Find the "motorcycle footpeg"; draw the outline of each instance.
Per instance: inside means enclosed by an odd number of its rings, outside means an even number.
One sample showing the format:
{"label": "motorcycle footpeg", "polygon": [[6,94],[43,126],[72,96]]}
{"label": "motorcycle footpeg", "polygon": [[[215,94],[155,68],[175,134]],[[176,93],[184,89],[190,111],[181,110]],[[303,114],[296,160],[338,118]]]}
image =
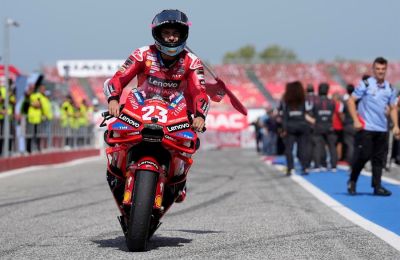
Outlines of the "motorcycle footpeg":
{"label": "motorcycle footpeg", "polygon": [[119,216],[117,217],[122,229],[124,234],[126,235],[127,233],[127,227],[124,220],[123,216]]}

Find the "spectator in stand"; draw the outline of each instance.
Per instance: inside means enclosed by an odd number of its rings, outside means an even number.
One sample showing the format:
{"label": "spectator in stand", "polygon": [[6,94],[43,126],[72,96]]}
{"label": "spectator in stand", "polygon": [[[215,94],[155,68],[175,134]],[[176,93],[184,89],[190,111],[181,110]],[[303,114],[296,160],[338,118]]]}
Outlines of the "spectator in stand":
{"label": "spectator in stand", "polygon": [[309,135],[310,133],[308,125],[309,123],[313,124],[315,122],[313,118],[308,115],[307,107],[306,105],[304,89],[301,82],[295,81],[296,82],[287,83],[283,99],[279,108],[283,131],[282,134],[284,138],[285,146],[285,151],[287,162],[287,176],[290,176],[294,168],[293,149],[295,143],[297,143],[298,154],[301,166],[301,174],[305,175],[308,174],[307,166],[308,158],[307,147],[309,140]]}
{"label": "spectator in stand", "polygon": [[278,154],[277,153],[277,142],[278,132],[277,111],[274,109],[269,109],[267,113],[268,117],[265,122],[264,129],[265,127],[265,133],[266,137],[264,138],[265,142],[264,146],[266,147],[266,155],[270,155],[269,156]]}
{"label": "spectator in stand", "polygon": [[343,111],[344,113],[344,107],[343,103],[341,99],[340,93],[336,92],[332,94],[332,99],[335,103],[335,108],[333,116],[333,127],[336,137],[336,146],[337,160],[339,161],[342,159],[343,155],[343,124],[344,116]]}
{"label": "spectator in stand", "polygon": [[329,90],[329,85],[326,83],[320,83],[318,91],[319,96],[316,100],[313,107],[313,114],[315,118],[314,135],[314,141],[316,145],[315,147],[317,156],[316,157],[315,167],[317,171],[323,170],[327,167],[326,156],[326,151],[325,147],[328,146],[330,162],[330,166],[332,171],[336,171],[337,162],[336,145],[336,136],[333,127],[333,116],[335,109],[335,102],[327,97]]}
{"label": "spectator in stand", "polygon": [[[348,193],[352,195],[356,194],[356,183],[360,173],[367,161],[371,160],[372,168],[372,181],[371,185],[374,190],[374,195],[383,196],[390,196],[392,193],[381,185],[382,170],[385,165],[385,158],[388,148],[388,121],[386,115],[387,108],[389,107],[390,115],[393,125],[393,133],[395,137],[399,136],[397,105],[397,99],[396,92],[385,78],[388,64],[387,60],[381,57],[379,57],[374,60],[372,67],[373,71],[373,76],[360,82],[359,85],[352,94],[348,101],[348,107],[354,123],[354,128],[358,131],[355,138],[355,150],[350,179],[347,184]],[[356,107],[356,100],[359,100],[358,107]]]}
{"label": "spectator in stand", "polygon": [[349,112],[348,106],[347,103],[354,90],[354,85],[350,84],[348,84],[346,88],[347,92],[343,97],[344,110],[343,123],[343,138],[344,148],[345,152],[344,159],[349,165],[351,165],[354,152],[354,137],[356,132],[354,128],[353,121],[353,120]]}

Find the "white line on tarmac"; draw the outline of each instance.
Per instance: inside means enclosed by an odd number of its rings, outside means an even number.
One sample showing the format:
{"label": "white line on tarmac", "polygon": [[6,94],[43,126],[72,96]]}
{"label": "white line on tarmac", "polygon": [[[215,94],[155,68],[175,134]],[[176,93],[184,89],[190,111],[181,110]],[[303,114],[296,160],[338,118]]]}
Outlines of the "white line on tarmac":
{"label": "white line on tarmac", "polygon": [[326,205],[330,208],[334,210],[346,218],[353,223],[369,231],[389,244],[399,251],[400,251],[400,237],[396,234],[368,220],[351,210],[332,198],[328,195],[303,178],[296,175],[292,175],[291,178],[315,197]]}
{"label": "white line on tarmac", "polygon": [[54,164],[41,165],[26,167],[18,169],[8,171],[0,172],[0,179],[3,178],[14,176],[25,173],[30,172],[32,172],[36,170],[51,169],[55,169],[63,167],[68,167],[81,164],[99,160],[104,159],[106,159],[100,156],[90,156],[92,157],[88,157],[67,162]]}
{"label": "white line on tarmac", "polygon": [[[391,231],[380,226],[366,219],[345,206],[334,199],[309,182],[305,179],[297,175],[291,175],[291,179],[297,183],[319,200],[330,208],[338,213],[353,223],[372,233],[383,240],[389,244],[397,250],[400,251],[400,236]],[[386,177],[382,179],[393,184],[400,184],[400,182],[394,179]],[[281,172],[287,168],[282,165],[272,165]],[[370,172],[363,171],[362,174],[367,176],[371,176]],[[266,164],[271,165],[270,163],[265,162]]]}

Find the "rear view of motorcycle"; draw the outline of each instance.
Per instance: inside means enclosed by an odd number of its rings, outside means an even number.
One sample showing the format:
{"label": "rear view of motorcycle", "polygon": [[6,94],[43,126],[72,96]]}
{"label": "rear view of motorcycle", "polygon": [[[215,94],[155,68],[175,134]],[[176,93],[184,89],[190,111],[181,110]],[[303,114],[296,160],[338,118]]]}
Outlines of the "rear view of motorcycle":
{"label": "rear view of motorcycle", "polygon": [[192,156],[199,147],[199,140],[196,133],[191,128],[191,117],[187,115],[186,102],[182,93],[169,102],[156,95],[146,100],[138,90],[134,89],[129,94],[125,104],[118,117],[113,117],[107,112],[103,112],[104,119],[100,126],[107,126],[104,137],[107,144],[106,153],[108,162],[107,167],[107,180],[121,215],[119,219],[129,251],[145,251],[150,238],[161,224],[161,219],[174,202],[183,201],[185,194],[185,184],[188,172],[193,162]]}

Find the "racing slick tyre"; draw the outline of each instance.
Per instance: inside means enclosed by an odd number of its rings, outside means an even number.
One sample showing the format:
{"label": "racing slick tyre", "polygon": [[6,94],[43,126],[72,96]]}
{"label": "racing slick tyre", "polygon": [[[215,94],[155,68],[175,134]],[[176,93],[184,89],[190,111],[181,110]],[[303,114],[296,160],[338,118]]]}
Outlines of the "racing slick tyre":
{"label": "racing slick tyre", "polygon": [[158,176],[158,173],[150,171],[145,171],[141,170],[136,173],[135,178],[135,182],[133,194],[132,205],[128,225],[128,230],[126,238],[126,241],[129,251],[146,251],[149,235],[149,228],[151,220],[152,211],[154,203]]}

